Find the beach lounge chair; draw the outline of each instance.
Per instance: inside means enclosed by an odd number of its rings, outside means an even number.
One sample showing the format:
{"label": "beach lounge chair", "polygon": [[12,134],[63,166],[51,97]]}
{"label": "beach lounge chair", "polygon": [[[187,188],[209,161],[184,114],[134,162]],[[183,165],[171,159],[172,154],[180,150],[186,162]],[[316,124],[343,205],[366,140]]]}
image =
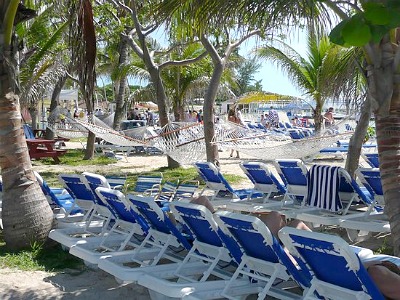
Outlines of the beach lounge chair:
{"label": "beach lounge chair", "polygon": [[233,199],[238,200],[257,198],[263,197],[263,193],[258,192],[251,189],[233,189],[216,166],[212,163],[208,162],[196,162],[195,166],[199,174],[205,182],[206,186],[200,193],[201,196],[206,190],[210,190],[214,192],[210,200],[217,204],[216,200],[223,199],[221,203],[226,203]]}
{"label": "beach lounge chair", "polygon": [[322,297],[329,299],[375,299],[373,300],[385,299],[377,288],[355,252],[344,240],[337,236],[300,230],[288,227],[284,227],[279,232],[280,239],[292,255],[303,262],[309,269],[313,276],[311,282],[311,286],[304,298],[306,299],[313,298],[315,292]]}
{"label": "beach lounge chair", "polygon": [[[85,213],[81,222],[73,223],[66,228],[54,229],[49,232],[49,237],[63,245],[64,247],[69,248],[80,240],[89,237],[98,237],[100,240],[107,231],[110,223],[113,218],[112,212],[101,202],[100,202],[83,175],[75,174],[60,174],[59,177],[60,182],[62,182],[64,187],[74,199],[74,204],[73,209],[76,205],[85,211]],[[109,186],[105,180],[102,180],[104,185],[109,188]]]}
{"label": "beach lounge chair", "polygon": [[184,200],[188,201],[192,199],[194,195],[198,190],[199,186],[199,182],[197,181],[184,181],[180,183],[179,183],[172,201],[184,201]]}
{"label": "beach lounge chair", "polygon": [[[191,203],[173,202],[170,207],[173,214],[178,222],[185,227],[184,232],[188,232],[193,238],[193,246],[181,262],[176,264],[175,272],[155,272],[151,274],[147,272],[144,276],[140,278],[138,283],[146,287],[154,293],[158,293],[169,299],[174,298],[182,298],[183,296],[195,294],[202,299],[208,299],[221,298],[221,293],[228,280],[230,280],[236,265],[232,265],[232,257],[229,250],[224,245],[218,233],[218,227],[211,212],[204,206]],[[235,286],[245,288],[250,284],[248,279],[241,278],[235,281]],[[240,252],[240,248],[236,249]]]}
{"label": "beach lounge chair", "polygon": [[308,192],[304,208],[298,210],[295,217],[300,220],[313,223],[314,226],[325,225],[339,225],[342,220],[352,215],[361,215],[369,213],[375,209],[374,204],[369,193],[366,189],[362,189],[346,170],[340,167],[320,165],[314,165],[309,169],[308,176]]}
{"label": "beach lounge chair", "polygon": [[303,207],[305,202],[304,200],[307,195],[308,190],[307,175],[308,172],[306,167],[301,160],[295,159],[288,159],[286,160],[278,160],[275,164],[277,170],[280,177],[284,183],[283,188],[285,192],[283,197],[280,197],[279,201],[268,201],[262,204],[254,203],[250,205],[245,202],[239,202],[227,203],[226,206],[229,210],[256,213],[266,213],[272,211],[277,211],[289,218],[295,217],[298,210]]}
{"label": "beach lounge chair", "polygon": [[[117,255],[110,255],[102,257],[98,262],[98,267],[115,277],[119,281],[127,283],[137,282],[145,270],[144,266],[146,266],[146,270],[169,272],[173,273],[176,269],[176,263],[182,261],[184,256],[190,249],[191,245],[187,238],[179,231],[169,218],[167,213],[160,208],[154,200],[154,197],[143,197],[136,195],[128,194],[128,200],[132,209],[139,215],[143,217],[149,226],[146,237],[142,241],[140,245],[131,252],[124,253],[122,252]],[[157,269],[148,267],[157,267],[161,259],[167,265]]]}
{"label": "beach lounge chair", "polygon": [[380,172],[379,168],[358,168],[355,172],[356,177],[360,180],[360,181],[368,190],[378,205],[384,205],[383,191],[381,181]]}
{"label": "beach lounge chair", "polygon": [[379,168],[379,156],[377,152],[370,152],[372,153],[366,152],[362,152],[361,155],[363,159],[367,162],[370,167],[375,168]]}
{"label": "beach lounge chair", "polygon": [[42,190],[50,205],[55,213],[55,217],[58,222],[58,227],[62,227],[62,223],[69,222],[67,223],[81,221],[83,218],[83,211],[76,205],[74,205],[74,200],[72,196],[64,189],[60,188],[50,188],[47,183],[38,172],[34,171],[35,176]]}
{"label": "beach lounge chair", "polygon": [[302,295],[296,294],[288,290],[279,288],[279,283],[286,282],[286,289],[288,280],[292,287],[300,287],[306,290],[310,285],[311,276],[303,266],[295,266],[277,239],[271,233],[266,225],[259,219],[253,216],[221,211],[218,211],[213,215],[222,232],[237,242],[240,246],[243,252],[240,265],[237,268],[229,283],[225,287],[222,293],[224,297],[229,298],[238,297],[241,291],[235,287],[235,280],[239,275],[251,277],[252,281],[263,282],[263,288],[258,291],[258,299],[266,299],[267,295],[281,299],[303,299]]}
{"label": "beach lounge chair", "polygon": [[159,176],[146,176],[142,175],[138,176],[134,189],[131,193],[138,194],[144,194],[151,195],[159,192],[161,188],[161,184],[163,179],[162,174],[161,172]]}
{"label": "beach lounge chair", "polygon": [[252,182],[254,184],[253,191],[256,192],[260,192],[264,194],[262,198],[263,202],[264,203],[273,198],[277,196],[281,196],[286,193],[286,189],[283,183],[282,184],[269,169],[267,165],[263,163],[257,162],[244,162],[240,164],[241,168],[246,175]]}
{"label": "beach lounge chair", "polygon": [[75,256],[81,258],[87,265],[97,265],[99,260],[106,255],[115,255],[122,252],[127,253],[132,252],[135,247],[139,246],[144,237],[145,232],[148,230],[148,226],[141,216],[137,215],[135,211],[130,206],[127,199],[120,191],[99,186],[95,191],[98,197],[110,210],[114,214],[115,221],[113,225],[101,239],[87,239],[79,241],[70,248],[70,253]]}
{"label": "beach lounge chair", "polygon": [[284,184],[271,172],[266,164],[258,162],[245,162],[240,164],[241,168],[254,185],[252,189],[253,193],[257,193],[263,195],[252,201],[238,201],[227,203],[226,208],[233,211],[252,212],[250,213],[269,211],[273,210],[282,206],[282,199],[286,191]]}
{"label": "beach lounge chair", "polygon": [[359,216],[351,216],[342,220],[340,226],[344,228],[348,231],[349,237],[353,240],[367,236],[371,232],[390,232],[390,224],[387,215],[383,212],[384,200],[379,168],[358,168],[356,171],[356,176],[369,191],[373,198],[376,209],[367,214]]}
{"label": "beach lounge chair", "polygon": [[173,200],[174,197],[179,184],[179,179],[177,183],[169,182],[168,181],[162,184],[157,193],[151,193],[150,195],[154,196],[154,200],[160,205],[158,206],[162,206],[168,203]]}
{"label": "beach lounge chair", "polygon": [[301,129],[297,129],[293,128],[294,129],[289,129],[287,130],[290,136],[293,140],[296,140],[305,138],[305,136],[302,130]]}
{"label": "beach lounge chair", "polygon": [[308,189],[307,182],[307,175],[308,171],[306,165],[299,159],[279,159],[275,160],[274,164],[277,171],[285,185],[286,189],[284,201],[289,199],[297,201],[301,201],[306,198]]}

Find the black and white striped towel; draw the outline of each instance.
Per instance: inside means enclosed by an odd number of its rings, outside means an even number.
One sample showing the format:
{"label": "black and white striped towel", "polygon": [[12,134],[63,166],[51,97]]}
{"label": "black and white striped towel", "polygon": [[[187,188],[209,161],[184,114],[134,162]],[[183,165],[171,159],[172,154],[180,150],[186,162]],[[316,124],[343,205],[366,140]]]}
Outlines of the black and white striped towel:
{"label": "black and white striped towel", "polygon": [[342,209],[342,204],[340,200],[339,194],[340,176],[339,171],[340,167],[319,165],[315,165],[310,168],[308,175],[308,195],[307,204],[310,206],[328,210],[336,212]]}

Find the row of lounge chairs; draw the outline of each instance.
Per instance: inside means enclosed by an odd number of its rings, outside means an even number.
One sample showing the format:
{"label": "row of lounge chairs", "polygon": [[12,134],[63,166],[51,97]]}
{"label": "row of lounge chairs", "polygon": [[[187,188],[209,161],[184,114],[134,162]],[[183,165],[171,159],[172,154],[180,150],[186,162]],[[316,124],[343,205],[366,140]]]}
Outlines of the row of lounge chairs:
{"label": "row of lounge chairs", "polygon": [[[294,218],[311,223],[314,227],[324,225],[333,225],[346,228],[351,239],[361,238],[370,232],[390,232],[389,220],[383,212],[383,194],[380,180],[379,169],[359,168],[356,173],[358,175],[357,180],[351,177],[347,171],[341,167],[318,165],[313,165],[308,169],[301,160],[293,159],[286,159],[273,162],[277,172],[272,172],[266,164],[258,162],[245,162],[240,165],[253,184],[253,188],[236,190],[232,188],[216,166],[208,162],[196,162],[196,167],[206,183],[206,188],[202,191],[209,190],[215,191],[210,200],[216,205],[234,211],[257,213],[267,213],[271,211],[277,211],[289,218]],[[273,174],[278,173],[278,177]]]}
{"label": "row of lounge chairs", "polygon": [[[51,230],[49,237],[69,248],[70,253],[82,259],[89,265],[96,266],[114,276],[119,282],[140,284],[148,289],[152,299],[216,299],[220,298],[239,299],[255,294],[259,300],[270,296],[280,299],[385,299],[368,276],[358,257],[373,255],[369,250],[350,246],[341,238],[323,234],[302,231],[284,227],[279,233],[280,239],[296,260],[296,266],[291,260],[278,240],[271,233],[265,224],[256,217],[222,210],[213,213],[203,206],[190,203],[182,199],[170,202],[170,213],[163,210],[152,197],[135,194],[126,195],[115,189],[100,186],[94,189],[94,194],[110,212],[100,225],[97,218],[88,215],[87,222],[76,222],[62,228]],[[90,214],[98,214],[98,209],[94,208]]]}

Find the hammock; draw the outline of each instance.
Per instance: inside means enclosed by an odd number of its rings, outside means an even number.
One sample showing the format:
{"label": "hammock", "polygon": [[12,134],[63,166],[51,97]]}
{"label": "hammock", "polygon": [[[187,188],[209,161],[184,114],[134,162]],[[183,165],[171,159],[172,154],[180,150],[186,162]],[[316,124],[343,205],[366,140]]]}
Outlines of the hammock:
{"label": "hammock", "polygon": [[48,123],[48,127],[55,132],[58,136],[70,138],[87,137],[89,131],[93,133],[96,137],[100,138],[109,143],[118,146],[143,146],[147,143],[145,141],[132,138],[119,133],[111,128],[96,117],[92,116],[94,121],[97,125],[77,119],[70,118],[65,113],[65,109],[58,108],[49,116]]}
{"label": "hammock", "polygon": [[313,155],[321,149],[331,145],[339,139],[343,139],[354,133],[350,132],[340,134],[334,134],[327,131],[322,135],[305,138],[297,140],[293,140],[288,136],[282,133],[276,132],[267,132],[257,129],[249,129],[234,123],[229,122],[227,123],[222,123],[212,142],[221,147],[233,149],[259,159],[270,160],[274,160],[280,158],[301,158]]}
{"label": "hammock", "polygon": [[200,123],[173,122],[166,125],[160,130],[156,136],[147,139],[147,142],[151,145],[159,149],[172,158],[181,164],[191,164],[197,161],[204,160],[206,153],[204,138],[204,126]]}

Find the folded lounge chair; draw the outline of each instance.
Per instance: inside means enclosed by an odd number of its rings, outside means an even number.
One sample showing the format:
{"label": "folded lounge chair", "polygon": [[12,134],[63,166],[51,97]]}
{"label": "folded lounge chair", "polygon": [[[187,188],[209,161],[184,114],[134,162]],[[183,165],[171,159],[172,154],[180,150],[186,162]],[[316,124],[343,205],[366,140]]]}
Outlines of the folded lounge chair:
{"label": "folded lounge chair", "polygon": [[292,255],[303,262],[309,269],[313,277],[311,281],[311,286],[304,298],[306,299],[313,298],[315,293],[328,299],[372,299],[376,300],[385,299],[369,276],[356,253],[344,240],[337,236],[300,230],[288,227],[284,227],[279,232],[280,239]]}

